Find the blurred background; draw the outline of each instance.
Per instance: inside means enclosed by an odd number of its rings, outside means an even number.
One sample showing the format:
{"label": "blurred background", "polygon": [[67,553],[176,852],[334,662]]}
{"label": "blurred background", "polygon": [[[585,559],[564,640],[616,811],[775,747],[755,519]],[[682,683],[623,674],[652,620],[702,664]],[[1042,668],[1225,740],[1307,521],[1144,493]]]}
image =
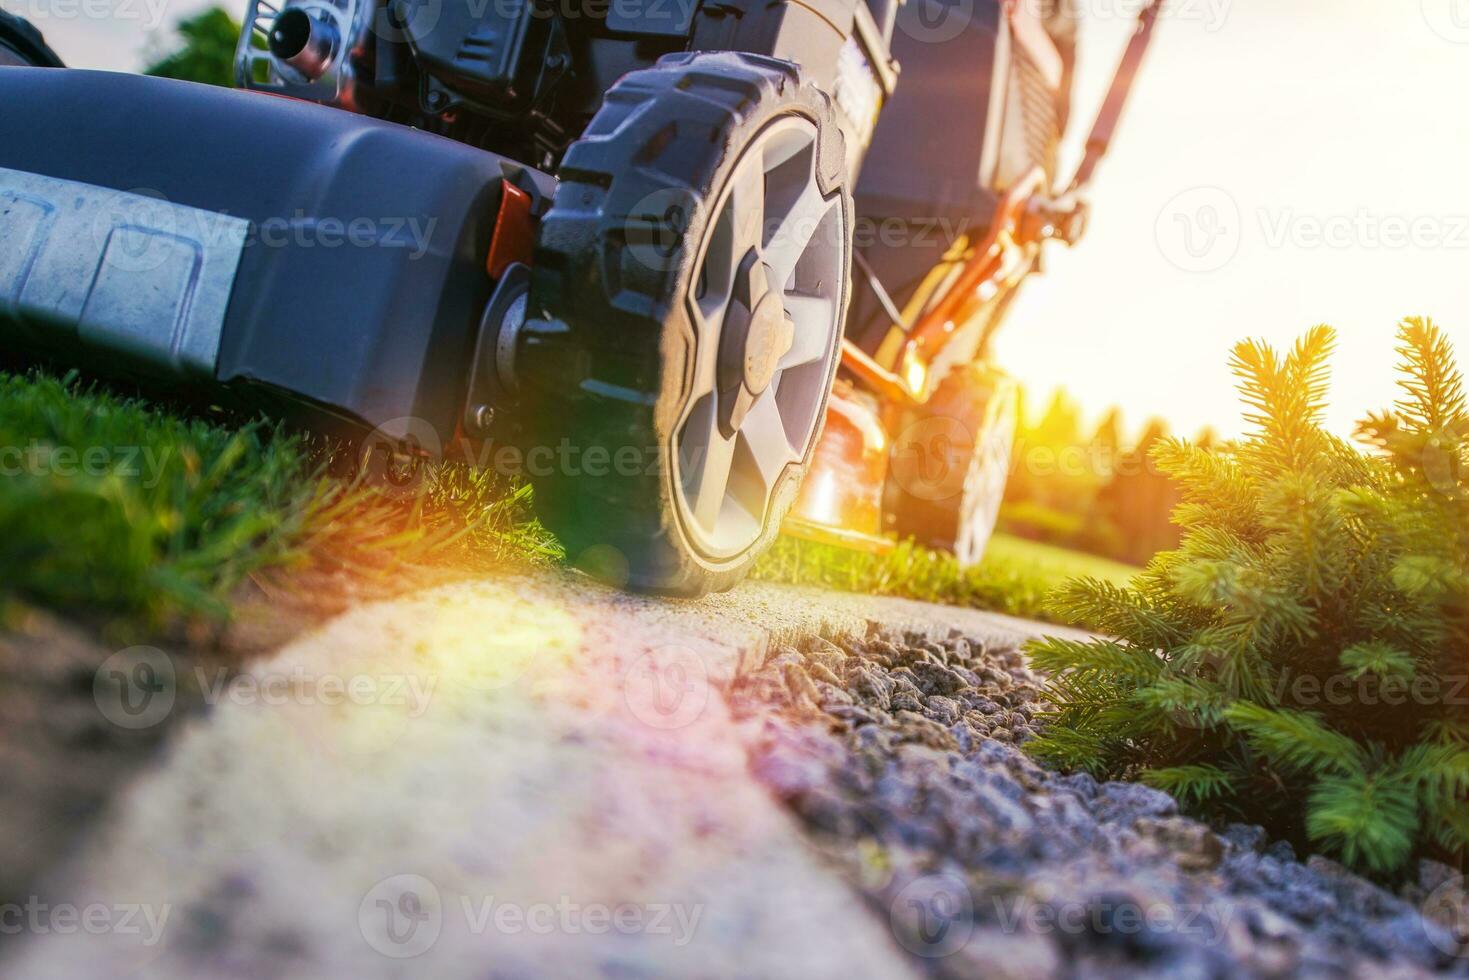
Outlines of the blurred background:
{"label": "blurred background", "polygon": [[[1169,0],[1113,149],[1094,184],[1092,229],[1077,249],[1051,248],[1044,276],[1030,280],[997,343],[1000,362],[1027,387],[1027,412],[1003,522],[1010,532],[1136,562],[1171,543],[1171,487],[1147,465],[1147,448],[1169,433],[1208,440],[1239,435],[1242,425],[1226,360],[1229,348],[1244,336],[1262,336],[1283,347],[1316,322],[1330,323],[1340,331],[1330,427],[1345,436],[1364,413],[1393,401],[1393,326],[1403,315],[1433,315],[1469,353],[1469,204],[1462,192],[1469,133],[1456,111],[1469,69],[1469,0]],[[159,73],[227,82],[238,9],[219,10],[208,0],[0,0],[0,5],[36,22],[61,56],[74,66]],[[1084,20],[1070,154],[1075,160],[1132,27],[1140,0],[1079,0]]]}
{"label": "blurred background", "polygon": [[[1346,435],[1362,412],[1392,401],[1392,327],[1403,315],[1432,315],[1469,349],[1469,291],[1463,287],[1469,255],[1469,203],[1462,189],[1469,139],[1456,108],[1469,67],[1469,1],[1452,0],[1171,0],[1114,147],[1097,179],[1092,228],[1078,249],[1052,251],[1049,278],[1031,283],[999,343],[1001,359],[1036,391],[1061,385],[1092,412],[1117,403],[1133,418],[1159,412],[1183,432],[1210,424],[1228,436],[1241,428],[1224,355],[1238,338],[1260,335],[1284,345],[1314,323],[1329,322],[1339,331],[1332,427]],[[1091,32],[1081,52],[1082,119],[1093,113],[1127,33],[1131,0],[1081,0]]]}
{"label": "blurred background", "polygon": [[[1048,277],[1029,282],[998,348],[1004,363],[1028,385],[1033,410],[1041,410],[1057,387],[1074,396],[1093,421],[1118,405],[1132,435],[1155,413],[1186,433],[1208,425],[1229,436],[1240,427],[1224,354],[1244,335],[1262,335],[1284,344],[1315,322],[1331,322],[1341,333],[1333,426],[1346,434],[1359,413],[1392,399],[1391,328],[1399,317],[1420,313],[1435,316],[1464,347],[1469,346],[1469,291],[1463,286],[1469,251],[1469,203],[1462,192],[1469,133],[1457,111],[1469,67],[1469,0],[1170,0],[1111,155],[1097,179],[1092,230],[1078,249],[1050,251]],[[178,24],[214,7],[210,0],[0,0],[0,6],[33,20],[69,65],[141,71],[179,47]],[[1076,123],[1088,121],[1101,100],[1140,0],[1080,0],[1085,17]],[[212,37],[228,38],[221,16],[194,26],[206,54]],[[1073,125],[1073,148],[1080,146],[1086,126]]]}

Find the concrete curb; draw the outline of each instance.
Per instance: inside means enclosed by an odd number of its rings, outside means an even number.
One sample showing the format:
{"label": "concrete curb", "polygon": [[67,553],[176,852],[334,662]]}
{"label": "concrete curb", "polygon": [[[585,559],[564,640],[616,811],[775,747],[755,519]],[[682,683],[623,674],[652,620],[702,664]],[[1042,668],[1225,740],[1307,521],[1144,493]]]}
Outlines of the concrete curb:
{"label": "concrete curb", "polygon": [[234,685],[216,691],[209,715],[184,725],[161,763],[120,798],[114,815],[45,890],[54,902],[152,913],[153,931],[39,929],[22,939],[4,973],[15,976],[481,977],[489,975],[907,976],[913,972],[886,927],[809,848],[794,821],[750,776],[722,691],[740,671],[760,665],[770,648],[806,635],[863,633],[871,621],[944,637],[954,629],[993,643],[1013,643],[1038,629],[1005,617],[907,602],[761,585],[698,603],[662,603],[603,590],[578,577],[556,574],[453,585],[351,611],[251,667]]}

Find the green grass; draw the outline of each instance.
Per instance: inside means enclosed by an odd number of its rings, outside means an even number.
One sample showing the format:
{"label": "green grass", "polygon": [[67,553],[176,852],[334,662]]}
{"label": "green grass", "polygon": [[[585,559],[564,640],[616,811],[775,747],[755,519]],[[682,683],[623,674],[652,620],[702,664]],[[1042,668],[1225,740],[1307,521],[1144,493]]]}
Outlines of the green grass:
{"label": "green grass", "polygon": [[992,539],[986,552],[984,565],[1024,569],[1037,576],[1057,585],[1063,584],[1073,578],[1087,576],[1124,585],[1143,569],[1105,558],[1009,535],[998,532]]}
{"label": "green grass", "polygon": [[755,577],[769,581],[818,585],[846,591],[895,596],[993,610],[1024,617],[1069,622],[1049,601],[1049,595],[1072,578],[1087,575],[1125,585],[1139,569],[1100,558],[1004,535],[996,535],[979,566],[964,571],[952,556],[904,542],[885,554],[873,554],[783,537],[756,567]]}
{"label": "green grass", "polygon": [[327,478],[324,460],[307,442],[260,421],[240,427],[177,418],[148,404],[82,385],[74,377],[0,373],[0,595],[50,607],[101,612],[157,625],[170,617],[224,614],[230,592],[251,575],[270,568],[330,565],[365,576],[389,575],[406,564],[464,557],[485,564],[512,557],[556,558],[555,544],[529,516],[527,492],[461,466],[440,466],[428,476],[424,491],[405,498],[374,487]]}
{"label": "green grass", "polygon": [[[443,464],[428,472],[421,492],[405,495],[328,477],[320,448],[261,420],[245,424],[182,418],[140,400],[124,398],[68,377],[0,372],[0,599],[11,598],[66,611],[94,611],[125,622],[156,626],[176,617],[226,615],[232,592],[251,576],[274,569],[343,568],[355,577],[390,578],[409,566],[446,564],[469,569],[560,559],[560,547],[532,517],[528,488],[463,465]],[[992,609],[1029,617],[1060,619],[1047,605],[1046,596],[1067,579],[1084,575],[1125,583],[1135,569],[1062,549],[998,535],[981,567],[962,572],[951,557],[904,543],[885,555],[872,555],[783,538],[757,566],[757,578]]]}

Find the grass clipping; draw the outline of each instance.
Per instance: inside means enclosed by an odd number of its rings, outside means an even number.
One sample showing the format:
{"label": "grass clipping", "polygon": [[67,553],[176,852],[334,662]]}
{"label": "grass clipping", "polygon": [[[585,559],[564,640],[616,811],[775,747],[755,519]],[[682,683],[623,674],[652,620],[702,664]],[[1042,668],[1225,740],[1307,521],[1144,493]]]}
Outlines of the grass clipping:
{"label": "grass clipping", "polygon": [[554,544],[529,515],[528,492],[464,465],[428,467],[413,494],[329,477],[324,457],[304,440],[261,421],[238,428],[175,417],[148,404],[80,385],[74,376],[0,374],[0,593],[50,607],[120,615],[156,625],[171,617],[226,614],[229,594],[247,578],[273,568],[329,567],[368,577],[386,575],[414,563],[470,558],[482,564],[512,556],[557,556]]}
{"label": "grass clipping", "polygon": [[1273,833],[1334,852],[1350,865],[1386,877],[1405,871],[1415,856],[1432,855],[1463,867],[1469,844],[1469,509],[1469,403],[1447,339],[1430,321],[1408,320],[1399,331],[1403,396],[1393,410],[1371,416],[1358,427],[1366,454],[1321,428],[1333,332],[1324,326],[1310,331],[1284,358],[1261,342],[1237,345],[1232,363],[1253,432],[1247,440],[1211,452],[1175,440],[1161,446],[1156,458],[1185,491],[1175,519],[1186,532],[1180,549],[1158,555],[1129,588],[1087,579],[1067,588],[1061,605],[1116,638],[1081,642],[1051,638],[1031,646],[1032,663],[1052,676],[1050,725],[1029,749],[1047,762],[1104,776],[1137,777],[1175,794],[1206,816],[1264,824]]}

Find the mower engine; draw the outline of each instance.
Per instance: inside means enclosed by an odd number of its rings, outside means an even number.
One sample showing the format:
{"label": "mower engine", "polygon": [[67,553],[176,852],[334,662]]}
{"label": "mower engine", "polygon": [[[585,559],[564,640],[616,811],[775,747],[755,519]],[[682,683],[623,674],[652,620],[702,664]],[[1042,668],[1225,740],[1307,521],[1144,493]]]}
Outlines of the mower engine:
{"label": "mower engine", "polygon": [[[564,87],[572,63],[562,19],[535,9],[535,0],[497,0],[480,5],[423,0],[307,0],[275,10],[266,0],[255,0],[247,11],[237,59],[241,86],[338,106],[443,135],[471,145],[496,149],[526,162],[550,166],[580,129],[566,114],[576,112],[575,99]],[[579,107],[588,116],[594,103]]]}
{"label": "mower engine", "polygon": [[[1075,237],[1080,212],[1055,173],[1071,69],[1064,25],[1074,0],[911,0],[675,0],[667,4],[610,4],[599,0],[299,0],[251,0],[237,54],[240,86],[284,99],[153,78],[30,67],[0,69],[0,337],[15,354],[82,366],[159,392],[266,411],[362,443],[361,459],[441,456],[506,443],[522,455],[538,514],[580,566],[623,586],[682,597],[732,587],[784,526],[860,544],[895,530],[976,560],[993,526],[1009,455],[1013,399],[985,363],[986,339],[1047,239]],[[28,66],[47,63],[28,32],[5,32],[0,47]],[[1125,93],[1119,85],[1094,133],[1088,161],[1101,154]],[[912,234],[936,218],[960,233],[928,251]]]}
{"label": "mower engine", "polygon": [[[848,166],[855,175],[885,100],[896,86],[896,71],[886,46],[898,5],[879,0],[873,5],[837,0],[821,12],[801,4],[782,4],[757,18],[736,4],[673,2],[643,6],[581,2],[552,4],[549,0],[487,0],[483,3],[446,3],[441,0],[293,0],[278,10],[267,0],[250,0],[237,53],[238,80],[241,87],[327,104],[429,131],[551,171],[601,107],[604,95],[620,78],[668,54],[691,50],[740,50],[749,40],[738,35],[757,26],[759,44],[804,65],[806,76],[831,93],[848,141]],[[844,17],[855,24],[840,34],[830,27]]]}

